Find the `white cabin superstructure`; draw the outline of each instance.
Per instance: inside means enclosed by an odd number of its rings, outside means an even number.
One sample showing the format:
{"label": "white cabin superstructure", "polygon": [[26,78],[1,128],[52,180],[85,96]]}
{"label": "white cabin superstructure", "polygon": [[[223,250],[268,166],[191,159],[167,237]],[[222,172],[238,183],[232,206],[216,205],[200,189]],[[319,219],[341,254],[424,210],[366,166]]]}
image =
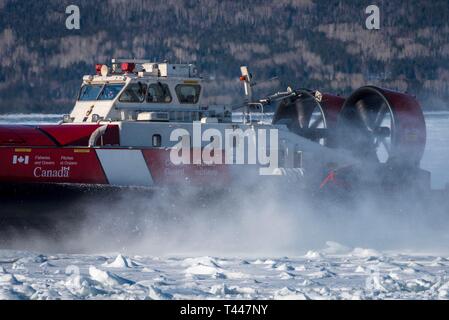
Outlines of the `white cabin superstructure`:
{"label": "white cabin superstructure", "polygon": [[74,108],[64,122],[75,123],[95,123],[102,120],[111,121],[163,121],[192,122],[212,115],[219,121],[231,121],[231,109],[223,106],[208,107],[202,104],[203,96],[203,80],[198,74],[194,64],[183,64],[157,63],[146,60],[112,59],[112,68],[105,65],[97,65],[97,74],[84,76],[82,85]]}
{"label": "white cabin superstructure", "polygon": [[[211,106],[203,103],[203,79],[199,75],[194,64],[183,64],[157,63],[146,60],[112,59],[112,66],[96,65],[97,74],[84,76],[82,85],[74,108],[70,114],[64,117],[63,124],[68,125],[113,125],[118,128],[119,144],[104,144],[97,137],[103,133],[92,133],[89,145],[104,148],[171,149],[180,142],[172,139],[171,134],[176,129],[184,130],[189,137],[188,145],[193,149],[209,147],[211,142],[216,143],[219,149],[224,150],[228,147],[235,150],[244,147],[244,152],[250,152],[244,140],[250,139],[257,146],[259,138],[255,132],[260,129],[268,134],[265,140],[266,148],[279,155],[282,168],[322,167],[328,158],[332,157],[335,162],[344,162],[346,156],[332,155],[334,152],[320,144],[291,132],[286,124],[273,125],[264,121],[263,105],[266,101],[251,101],[251,75],[246,67],[243,67],[240,79],[245,84],[246,102],[240,107],[239,116],[233,118],[233,106]],[[206,139],[202,137],[195,139],[196,128],[203,132],[211,128],[216,135]],[[271,96],[274,101],[280,97],[297,94],[291,90]],[[226,132],[242,132],[242,138],[232,138]],[[271,143],[271,129],[276,129],[276,137],[275,146]],[[249,172],[249,167],[245,165],[245,172]],[[235,154],[230,162],[235,163]],[[323,156],[317,158],[317,153]],[[313,115],[319,118],[319,114]]]}

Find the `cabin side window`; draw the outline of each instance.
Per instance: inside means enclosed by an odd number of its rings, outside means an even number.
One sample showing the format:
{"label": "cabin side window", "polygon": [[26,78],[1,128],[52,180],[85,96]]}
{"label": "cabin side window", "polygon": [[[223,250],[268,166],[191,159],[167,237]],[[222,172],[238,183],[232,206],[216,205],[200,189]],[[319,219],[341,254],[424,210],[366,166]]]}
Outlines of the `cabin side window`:
{"label": "cabin side window", "polygon": [[136,83],[133,83],[129,84],[121,95],[120,94],[119,100],[120,102],[131,103],[140,103],[144,101],[145,99],[147,89],[146,85],[140,82]]}
{"label": "cabin side window", "polygon": [[169,88],[167,84],[159,82],[151,84],[148,87],[147,102],[150,103],[169,103],[172,101],[172,97]]}
{"label": "cabin side window", "polygon": [[198,103],[200,95],[201,90],[201,86],[196,84],[180,84],[175,87],[175,89],[179,102],[182,104],[194,104]]}

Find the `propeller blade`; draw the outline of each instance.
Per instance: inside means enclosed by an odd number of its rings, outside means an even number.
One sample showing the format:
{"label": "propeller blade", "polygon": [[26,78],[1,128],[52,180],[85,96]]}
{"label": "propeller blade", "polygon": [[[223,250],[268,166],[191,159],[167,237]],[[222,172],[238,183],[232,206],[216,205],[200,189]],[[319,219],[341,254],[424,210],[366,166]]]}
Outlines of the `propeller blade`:
{"label": "propeller blade", "polygon": [[360,118],[367,129],[368,131],[372,131],[372,128],[370,123],[370,119],[368,114],[368,110],[366,105],[363,100],[360,100],[355,104],[357,112]]}
{"label": "propeller blade", "polygon": [[380,108],[378,112],[375,120],[374,123],[373,127],[376,128],[380,127],[382,123],[385,118],[385,116],[388,110],[387,105],[384,103],[383,103]]}
{"label": "propeller blade", "polygon": [[311,123],[310,127],[311,129],[315,129],[320,125],[318,124],[323,123],[324,118],[322,113],[320,113],[319,117],[318,117]]}
{"label": "propeller blade", "polygon": [[381,143],[384,147],[389,155],[390,155],[391,150],[390,146],[387,142],[385,138],[385,137],[381,138],[380,139]]}

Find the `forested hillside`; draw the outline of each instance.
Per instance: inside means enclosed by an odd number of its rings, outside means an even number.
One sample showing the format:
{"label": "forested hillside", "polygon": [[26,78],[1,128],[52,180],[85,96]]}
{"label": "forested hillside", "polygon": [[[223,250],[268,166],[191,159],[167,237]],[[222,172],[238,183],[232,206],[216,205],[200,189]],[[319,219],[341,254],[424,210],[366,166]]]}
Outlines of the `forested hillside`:
{"label": "forested hillside", "polygon": [[[255,77],[260,81],[278,76],[278,80],[261,82],[257,88],[260,93],[284,88],[288,85],[313,88],[345,94],[364,84],[376,84],[416,94],[427,108],[445,108],[449,97],[449,2],[445,0],[424,1],[339,0],[222,1],[218,0],[154,1],[132,0],[0,0],[0,112],[67,112],[70,108],[80,84],[82,75],[94,72],[94,63],[107,63],[111,57],[151,58],[176,62],[195,62],[203,73],[215,80],[209,83],[209,99],[214,102],[235,103],[242,92],[238,79],[240,64],[249,64]],[[375,3],[381,8],[381,30],[367,30],[365,26],[365,7]],[[79,5],[81,15],[80,30],[68,30],[65,25],[66,16],[65,9],[70,4]]]}

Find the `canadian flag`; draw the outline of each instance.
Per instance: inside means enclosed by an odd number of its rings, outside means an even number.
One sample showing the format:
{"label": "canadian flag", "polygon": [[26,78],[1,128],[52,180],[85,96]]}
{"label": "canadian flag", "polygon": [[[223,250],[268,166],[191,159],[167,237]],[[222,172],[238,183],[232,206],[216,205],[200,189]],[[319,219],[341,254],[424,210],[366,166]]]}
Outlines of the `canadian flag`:
{"label": "canadian flag", "polygon": [[15,164],[28,164],[29,162],[29,157],[28,155],[24,156],[19,156],[15,155],[14,154],[12,163]]}

